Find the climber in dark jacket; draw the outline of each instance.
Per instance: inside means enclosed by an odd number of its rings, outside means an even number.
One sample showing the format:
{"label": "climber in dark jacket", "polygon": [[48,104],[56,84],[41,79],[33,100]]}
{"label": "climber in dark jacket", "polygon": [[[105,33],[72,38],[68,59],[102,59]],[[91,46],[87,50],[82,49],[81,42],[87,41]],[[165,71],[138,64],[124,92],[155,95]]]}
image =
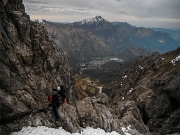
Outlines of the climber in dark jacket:
{"label": "climber in dark jacket", "polygon": [[[51,106],[52,106],[55,117],[55,120],[58,120],[59,118],[58,109],[60,105],[60,104],[65,103],[67,103],[65,91],[63,86],[61,86],[59,87],[58,85],[57,89],[52,89],[52,90],[57,92],[58,93],[54,93],[54,91],[52,95],[48,97],[48,102],[45,104],[49,104],[47,105],[51,104]],[[62,100],[58,99],[60,98],[61,95]]]}
{"label": "climber in dark jacket", "polygon": [[54,94],[50,96],[48,96],[48,102],[47,103],[48,105],[51,104],[55,117],[55,121],[59,119],[58,109],[60,105],[59,99],[59,95],[58,94]]}
{"label": "climber in dark jacket", "polygon": [[62,100],[61,99],[62,103],[67,103],[67,101],[65,89],[63,85],[62,85],[59,87],[58,85],[57,89],[52,89],[53,91],[57,91],[57,93],[61,96]]}

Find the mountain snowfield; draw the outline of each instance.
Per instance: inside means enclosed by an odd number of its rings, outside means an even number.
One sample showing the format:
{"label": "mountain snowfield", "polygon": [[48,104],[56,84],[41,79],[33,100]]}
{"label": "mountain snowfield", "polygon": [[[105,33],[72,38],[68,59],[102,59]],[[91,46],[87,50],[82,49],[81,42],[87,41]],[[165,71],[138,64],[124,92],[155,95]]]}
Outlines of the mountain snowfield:
{"label": "mountain snowfield", "polygon": [[80,22],[81,25],[85,24],[89,24],[90,25],[95,24],[93,23],[99,24],[99,22],[109,22],[100,16],[96,16],[95,18],[91,18],[85,19]]}
{"label": "mountain snowfield", "polygon": [[[99,128],[95,129],[90,127],[86,127],[85,129],[82,129],[81,133],[72,133],[68,132],[61,128],[61,127],[57,129],[45,127],[45,126],[32,127],[28,126],[29,127],[23,127],[21,131],[12,133],[11,135],[51,135],[49,134],[54,135],[120,135],[120,134],[114,131],[110,132],[106,132],[103,130]],[[123,131],[125,135],[133,135],[127,132],[130,130],[131,130],[129,125],[127,128],[122,128]]]}
{"label": "mountain snowfield", "polygon": [[[74,22],[77,23],[79,25],[91,25],[95,24],[98,25],[100,23],[104,22],[108,22],[108,21],[100,16],[97,16],[93,18],[88,18],[83,20],[79,22]],[[75,23],[70,23],[70,25],[73,25]]]}
{"label": "mountain snowfield", "polygon": [[180,55],[175,58],[176,59],[171,60],[170,64],[171,62],[174,66],[176,62],[179,61],[180,61]]}

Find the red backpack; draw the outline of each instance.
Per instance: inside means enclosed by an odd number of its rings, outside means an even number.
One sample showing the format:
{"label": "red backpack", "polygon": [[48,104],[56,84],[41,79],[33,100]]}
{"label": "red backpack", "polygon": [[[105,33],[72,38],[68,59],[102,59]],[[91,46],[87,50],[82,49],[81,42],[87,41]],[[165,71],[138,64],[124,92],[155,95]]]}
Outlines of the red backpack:
{"label": "red backpack", "polygon": [[49,96],[48,97],[48,101],[52,101],[53,100],[53,96],[51,95]]}

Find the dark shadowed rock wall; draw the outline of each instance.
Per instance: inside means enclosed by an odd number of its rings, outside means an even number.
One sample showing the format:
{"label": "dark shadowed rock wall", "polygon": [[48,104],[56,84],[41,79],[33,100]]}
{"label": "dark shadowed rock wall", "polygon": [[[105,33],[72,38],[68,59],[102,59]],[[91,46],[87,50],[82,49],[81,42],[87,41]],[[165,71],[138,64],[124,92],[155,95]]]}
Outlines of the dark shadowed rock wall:
{"label": "dark shadowed rock wall", "polygon": [[[69,99],[71,99],[72,83],[72,79],[71,70],[68,63],[68,55],[65,53],[61,53],[56,49],[57,47],[55,43],[49,39],[49,36],[47,32],[38,22],[34,22],[30,21],[29,16],[25,12],[24,5],[22,4],[22,0],[0,0],[0,67],[0,122],[1,126],[0,128],[0,132],[4,132],[5,129],[16,130],[20,129],[23,125],[35,125],[38,123],[31,120],[37,120],[33,117],[37,116],[32,116],[28,124],[26,117],[33,113],[41,112],[47,100],[47,96],[51,93],[51,89],[63,84],[68,90]],[[20,122],[9,126],[9,123],[13,122],[18,119],[20,119],[25,122]],[[36,115],[42,118],[47,116],[40,115]],[[69,101],[71,104],[71,100]]]}

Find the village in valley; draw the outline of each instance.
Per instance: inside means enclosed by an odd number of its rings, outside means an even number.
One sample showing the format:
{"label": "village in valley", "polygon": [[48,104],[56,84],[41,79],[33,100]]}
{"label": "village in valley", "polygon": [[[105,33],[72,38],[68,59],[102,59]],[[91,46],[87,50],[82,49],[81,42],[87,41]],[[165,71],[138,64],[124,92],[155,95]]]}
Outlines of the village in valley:
{"label": "village in valley", "polygon": [[115,57],[93,57],[93,60],[88,62],[84,62],[80,63],[81,71],[89,69],[100,69],[102,65],[106,63],[111,61],[115,61],[120,63],[124,61],[124,59],[122,59]]}

